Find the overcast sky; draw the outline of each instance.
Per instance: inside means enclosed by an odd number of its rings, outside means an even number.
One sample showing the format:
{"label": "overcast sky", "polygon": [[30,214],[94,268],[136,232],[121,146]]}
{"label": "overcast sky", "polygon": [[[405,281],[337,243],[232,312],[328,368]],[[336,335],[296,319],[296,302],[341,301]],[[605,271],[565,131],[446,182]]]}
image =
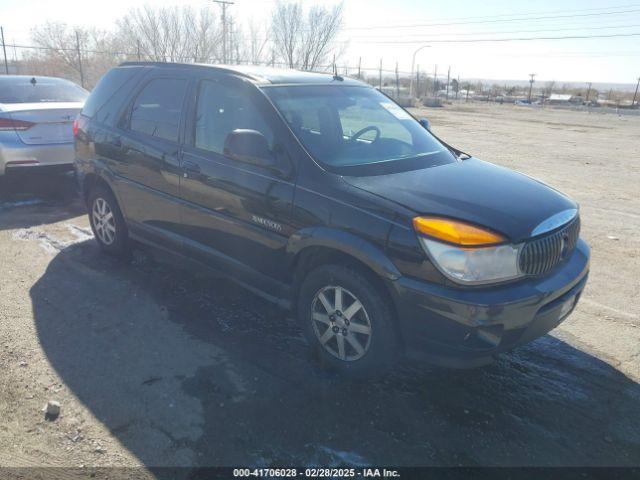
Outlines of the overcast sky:
{"label": "overcast sky", "polygon": [[[530,73],[536,73],[539,81],[609,82],[634,83],[640,75],[640,1],[539,0],[531,1],[497,0],[467,0],[445,1],[413,0],[345,0],[344,27],[339,39],[345,50],[341,63],[356,65],[361,56],[363,67],[377,68],[382,57],[384,69],[393,69],[397,60],[401,71],[410,71],[414,51],[423,44],[430,44],[416,55],[416,64],[432,73],[437,64],[439,73],[445,73],[449,65],[453,76],[493,79],[527,79]],[[33,26],[50,20],[107,29],[131,7],[145,4],[207,6],[219,13],[219,7],[206,0],[0,0],[0,25],[4,26],[6,42],[29,43],[29,32]],[[236,0],[229,9],[240,22],[250,19],[267,22],[276,0]],[[543,37],[580,37],[595,36],[587,38],[487,42],[477,40]],[[302,0],[303,5],[319,4],[334,5],[336,0]]]}

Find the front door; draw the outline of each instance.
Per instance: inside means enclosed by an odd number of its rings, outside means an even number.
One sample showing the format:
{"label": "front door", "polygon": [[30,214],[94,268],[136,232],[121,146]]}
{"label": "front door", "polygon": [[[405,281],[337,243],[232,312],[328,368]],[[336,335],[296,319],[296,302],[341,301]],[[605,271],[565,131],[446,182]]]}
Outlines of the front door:
{"label": "front door", "polygon": [[224,155],[224,145],[227,135],[236,129],[251,129],[262,133],[268,140],[270,149],[284,162],[288,162],[288,156],[281,140],[284,133],[279,119],[268,102],[256,88],[236,78],[235,77],[203,78],[196,85],[183,153],[180,195],[184,202],[181,210],[182,234],[189,239],[186,246],[203,259],[233,273],[243,281],[268,293],[279,295],[279,283],[272,284],[271,279],[284,280],[286,271],[284,267],[285,249],[288,237],[291,233],[291,213],[294,191],[293,175],[232,159]]}

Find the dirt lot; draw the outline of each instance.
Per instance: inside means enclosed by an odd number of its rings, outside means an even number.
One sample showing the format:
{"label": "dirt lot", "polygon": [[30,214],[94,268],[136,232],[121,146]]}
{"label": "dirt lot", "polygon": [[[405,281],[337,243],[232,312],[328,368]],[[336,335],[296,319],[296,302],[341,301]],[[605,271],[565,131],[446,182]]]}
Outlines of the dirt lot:
{"label": "dirt lot", "polygon": [[[228,282],[159,262],[140,250],[130,266],[99,254],[70,178],[2,182],[0,198],[0,466],[54,465],[89,466],[382,464],[395,465],[640,465],[640,118],[534,109],[525,107],[474,105],[424,111],[438,136],[479,157],[530,174],[571,195],[581,203],[584,236],[592,247],[592,270],[588,287],[575,313],[550,335],[501,358],[496,364],[479,370],[455,371],[408,364],[375,381],[346,381],[316,370],[296,325],[283,312]],[[45,421],[41,408],[50,399],[63,404],[59,419]]]}

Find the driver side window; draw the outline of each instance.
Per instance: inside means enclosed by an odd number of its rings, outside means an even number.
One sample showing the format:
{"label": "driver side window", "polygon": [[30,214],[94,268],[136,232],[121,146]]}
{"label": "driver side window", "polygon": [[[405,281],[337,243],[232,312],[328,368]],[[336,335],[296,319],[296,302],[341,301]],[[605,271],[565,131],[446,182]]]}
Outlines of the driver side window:
{"label": "driver side window", "polygon": [[260,112],[245,91],[239,88],[208,80],[203,80],[200,84],[196,107],[194,146],[200,149],[217,153],[222,155],[226,138],[228,134],[237,129],[249,129],[258,131],[266,137],[270,149],[274,145],[274,134],[272,130],[267,124]]}

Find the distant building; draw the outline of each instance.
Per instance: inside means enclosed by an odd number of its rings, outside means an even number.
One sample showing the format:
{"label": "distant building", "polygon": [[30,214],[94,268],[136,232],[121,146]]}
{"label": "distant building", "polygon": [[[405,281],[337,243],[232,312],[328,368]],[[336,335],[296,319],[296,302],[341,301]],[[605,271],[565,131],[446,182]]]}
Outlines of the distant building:
{"label": "distant building", "polygon": [[549,104],[561,105],[566,104],[564,105],[573,104],[581,104],[585,101],[581,95],[561,94],[554,94],[552,93],[549,97],[546,102]]}

